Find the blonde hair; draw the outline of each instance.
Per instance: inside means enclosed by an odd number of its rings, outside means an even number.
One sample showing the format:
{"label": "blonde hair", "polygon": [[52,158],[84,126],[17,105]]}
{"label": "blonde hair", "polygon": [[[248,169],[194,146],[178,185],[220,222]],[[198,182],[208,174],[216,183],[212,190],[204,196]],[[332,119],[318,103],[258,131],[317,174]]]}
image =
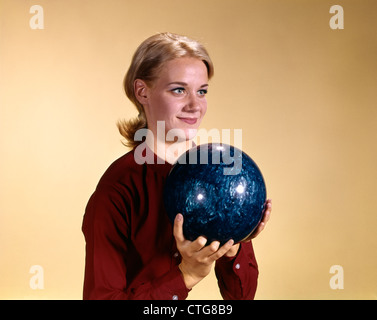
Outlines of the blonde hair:
{"label": "blonde hair", "polygon": [[124,120],[118,121],[117,126],[121,135],[127,140],[122,143],[126,146],[133,148],[142,142],[140,141],[134,141],[134,136],[137,130],[148,127],[143,105],[137,100],[134,90],[134,83],[136,79],[143,80],[148,84],[153,82],[158,76],[159,70],[163,67],[164,63],[177,58],[186,57],[191,57],[199,59],[203,61],[207,68],[208,76],[209,80],[213,76],[214,72],[213,64],[204,46],[198,42],[185,36],[169,33],[160,33],[145,39],[137,49],[133,56],[129,69],[125,76],[123,84],[126,95],[133,103],[136,107],[139,113],[138,117],[128,120]]}

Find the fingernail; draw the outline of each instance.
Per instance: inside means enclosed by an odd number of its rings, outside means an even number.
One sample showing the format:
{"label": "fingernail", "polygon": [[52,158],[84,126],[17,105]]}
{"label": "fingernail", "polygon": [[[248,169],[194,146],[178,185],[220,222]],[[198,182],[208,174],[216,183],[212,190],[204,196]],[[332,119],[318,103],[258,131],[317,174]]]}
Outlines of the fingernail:
{"label": "fingernail", "polygon": [[183,217],[182,214],[178,213],[180,214],[177,214],[176,219],[178,221],[182,221]]}

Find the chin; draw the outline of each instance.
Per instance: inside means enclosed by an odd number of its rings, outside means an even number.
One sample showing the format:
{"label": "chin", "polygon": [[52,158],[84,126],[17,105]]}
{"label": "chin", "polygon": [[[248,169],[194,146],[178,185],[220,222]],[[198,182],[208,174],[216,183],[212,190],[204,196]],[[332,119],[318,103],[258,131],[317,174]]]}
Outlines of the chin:
{"label": "chin", "polygon": [[192,140],[197,134],[198,129],[187,129],[185,130],[186,140]]}
{"label": "chin", "polygon": [[186,129],[180,128],[173,128],[175,129],[170,129],[167,133],[166,140],[169,141],[176,141],[181,142],[189,140],[191,140],[196,136],[198,129],[194,128],[184,128]]}

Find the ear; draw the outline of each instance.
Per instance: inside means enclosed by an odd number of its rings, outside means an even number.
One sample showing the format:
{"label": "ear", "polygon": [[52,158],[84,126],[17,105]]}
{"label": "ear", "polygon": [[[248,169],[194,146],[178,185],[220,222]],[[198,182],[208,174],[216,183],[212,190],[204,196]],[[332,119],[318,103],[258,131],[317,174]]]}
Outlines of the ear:
{"label": "ear", "polygon": [[137,79],[134,82],[134,89],[135,95],[138,101],[143,105],[147,104],[148,98],[148,87],[146,83],[143,80]]}

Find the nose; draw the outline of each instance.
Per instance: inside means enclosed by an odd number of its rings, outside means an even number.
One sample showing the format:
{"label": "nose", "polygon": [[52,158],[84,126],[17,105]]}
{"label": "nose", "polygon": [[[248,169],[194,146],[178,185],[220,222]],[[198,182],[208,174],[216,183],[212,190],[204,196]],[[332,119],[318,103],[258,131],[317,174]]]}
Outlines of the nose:
{"label": "nose", "polygon": [[204,102],[200,100],[202,99],[198,97],[196,92],[194,93],[190,93],[187,98],[187,102],[185,108],[186,109],[192,112],[195,112],[200,110],[201,108],[201,104]]}

